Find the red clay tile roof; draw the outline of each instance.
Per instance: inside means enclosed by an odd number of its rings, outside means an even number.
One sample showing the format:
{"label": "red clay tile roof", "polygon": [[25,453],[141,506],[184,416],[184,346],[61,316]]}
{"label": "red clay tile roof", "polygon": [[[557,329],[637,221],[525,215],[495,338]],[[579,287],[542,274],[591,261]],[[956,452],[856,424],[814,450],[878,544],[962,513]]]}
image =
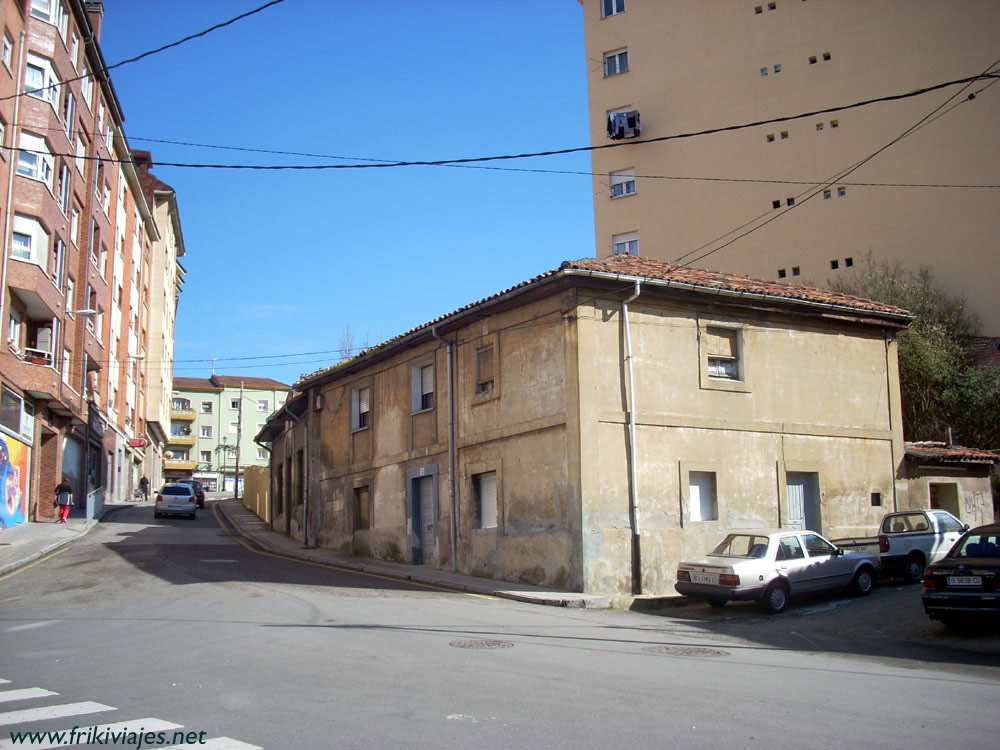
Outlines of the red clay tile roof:
{"label": "red clay tile roof", "polygon": [[660,289],[673,285],[679,292],[686,289],[706,294],[725,294],[749,299],[764,298],[770,301],[821,307],[835,307],[845,312],[891,319],[900,327],[908,326],[913,316],[905,309],[875,301],[807,286],[798,286],[685,267],[656,260],[627,254],[618,254],[603,259],[591,258],[563,262],[558,269],[553,269],[423,324],[358,353],[354,358],[302,376],[295,385],[296,389],[315,379],[331,373],[361,358],[390,347],[398,341],[460,316],[465,312],[511,295],[530,286],[536,286],[560,276],[578,276],[591,273],[603,276],[619,276],[622,281],[649,280],[656,282]]}
{"label": "red clay tile roof", "polygon": [[907,457],[926,459],[933,459],[950,463],[1000,463],[1000,455],[995,452],[952,445],[950,446],[943,442],[924,441],[926,442],[906,442],[904,446]]}
{"label": "red clay tile roof", "polygon": [[214,391],[221,390],[218,386],[214,385],[209,379],[201,378],[180,377],[176,376],[173,379],[173,388],[184,390],[207,390]]}
{"label": "red clay tile roof", "polygon": [[241,383],[247,389],[291,390],[290,386],[268,378],[225,375],[212,375],[210,379],[200,378],[174,377],[173,384],[175,389],[194,390],[205,390],[218,391],[226,387],[239,387]]}

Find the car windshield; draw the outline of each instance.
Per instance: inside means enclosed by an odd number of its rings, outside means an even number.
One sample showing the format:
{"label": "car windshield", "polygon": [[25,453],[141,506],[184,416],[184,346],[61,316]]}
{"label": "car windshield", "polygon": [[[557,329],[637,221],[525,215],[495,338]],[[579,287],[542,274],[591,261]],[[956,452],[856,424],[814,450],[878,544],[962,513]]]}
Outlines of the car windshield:
{"label": "car windshield", "polygon": [[957,558],[1000,558],[1000,534],[993,533],[991,534],[969,534],[956,545],[955,549],[951,552],[950,557]]}
{"label": "car windshield", "polygon": [[745,534],[730,534],[712,552],[712,556],[724,556],[750,558],[763,558],[766,554],[768,546],[768,537],[759,535]]}
{"label": "car windshield", "polygon": [[177,485],[173,486],[164,486],[160,494],[165,495],[188,496],[192,494],[192,492],[190,488],[184,485]]}

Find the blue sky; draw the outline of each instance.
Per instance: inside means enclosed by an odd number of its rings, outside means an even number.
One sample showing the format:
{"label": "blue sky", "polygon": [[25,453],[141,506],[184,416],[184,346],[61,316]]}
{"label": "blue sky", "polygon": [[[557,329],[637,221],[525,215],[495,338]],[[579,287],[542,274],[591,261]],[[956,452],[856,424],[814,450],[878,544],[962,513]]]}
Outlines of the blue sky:
{"label": "blue sky", "polygon": [[[293,164],[358,163],[356,159],[429,160],[530,152],[588,145],[587,96],[582,7],[576,0],[365,0],[289,0],[206,36],[112,71],[131,147],[152,151],[154,161],[225,164]],[[208,377],[214,356],[216,373],[270,377],[287,383],[338,360],[337,354],[306,355],[340,348],[348,325],[357,344],[381,341],[570,260],[594,255],[592,192],[590,176],[447,167],[414,167],[312,171],[217,170],[159,166],[153,172],[177,190],[187,254],[182,261],[188,271],[179,307],[175,375]],[[100,44],[109,65],[195,33],[264,4],[265,0],[107,0]],[[590,155],[581,154],[493,163],[487,166],[589,172]],[[329,155],[330,159],[181,146],[157,140]]]}

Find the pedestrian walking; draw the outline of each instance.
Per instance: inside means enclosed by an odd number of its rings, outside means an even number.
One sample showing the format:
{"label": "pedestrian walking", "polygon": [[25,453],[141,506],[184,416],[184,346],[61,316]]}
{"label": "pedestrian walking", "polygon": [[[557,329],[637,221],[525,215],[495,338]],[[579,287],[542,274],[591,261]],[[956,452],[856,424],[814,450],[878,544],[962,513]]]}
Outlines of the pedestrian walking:
{"label": "pedestrian walking", "polygon": [[149,481],[145,475],[140,478],[139,486],[144,501],[148,501],[149,495]]}
{"label": "pedestrian walking", "polygon": [[71,508],[74,504],[73,499],[72,488],[67,477],[63,477],[61,483],[55,487],[55,498],[54,505],[59,509],[59,517],[57,523],[65,523]]}

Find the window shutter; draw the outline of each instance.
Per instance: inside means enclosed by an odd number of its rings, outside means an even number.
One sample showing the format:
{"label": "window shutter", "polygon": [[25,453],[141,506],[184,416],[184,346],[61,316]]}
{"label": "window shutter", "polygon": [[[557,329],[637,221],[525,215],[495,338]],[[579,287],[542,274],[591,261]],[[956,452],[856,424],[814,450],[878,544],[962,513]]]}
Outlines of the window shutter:
{"label": "window shutter", "polygon": [[494,379],[493,347],[488,347],[477,352],[477,381],[485,381]]}
{"label": "window shutter", "polygon": [[736,359],[738,354],[737,343],[737,331],[717,328],[709,328],[706,332],[706,342],[707,352],[709,356],[718,356]]}
{"label": "window shutter", "polygon": [[497,526],[497,483],[496,472],[490,472],[480,475],[479,482],[481,517],[481,528],[493,528]]}
{"label": "window shutter", "polygon": [[423,396],[434,392],[434,370],[433,365],[428,365],[421,368],[420,375],[420,392],[422,397]]}
{"label": "window shutter", "polygon": [[359,413],[365,413],[369,411],[369,396],[370,388],[363,388],[358,391]]}

